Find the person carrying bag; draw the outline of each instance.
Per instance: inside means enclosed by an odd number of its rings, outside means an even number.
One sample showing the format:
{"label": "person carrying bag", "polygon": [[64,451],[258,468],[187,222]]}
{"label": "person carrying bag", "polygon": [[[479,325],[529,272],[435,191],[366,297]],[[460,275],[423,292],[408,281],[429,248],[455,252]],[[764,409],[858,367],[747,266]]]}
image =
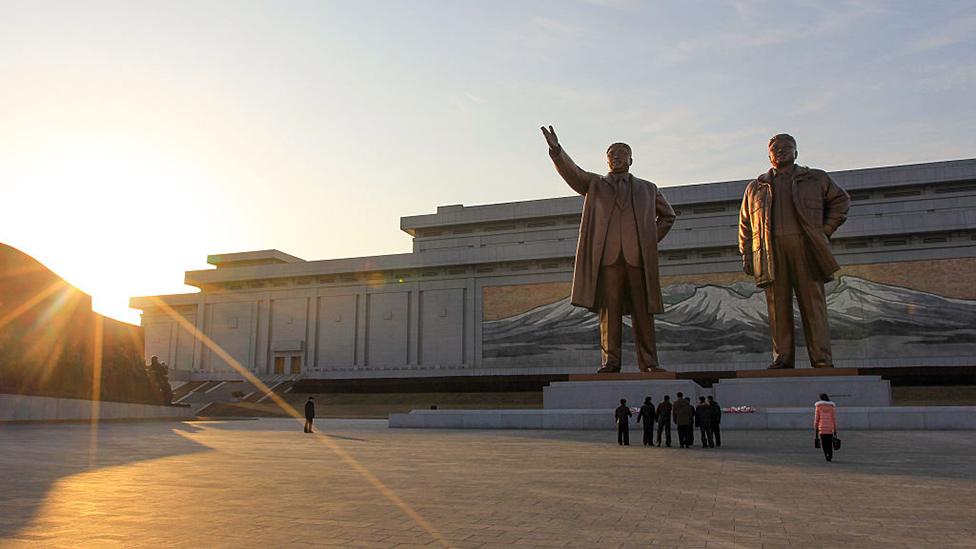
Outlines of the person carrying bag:
{"label": "person carrying bag", "polygon": [[815,447],[822,448],[826,461],[831,462],[833,455],[833,451],[840,448],[840,440],[837,436],[836,406],[829,398],[827,394],[820,394],[820,400],[815,403],[815,415],[814,419],[815,439]]}

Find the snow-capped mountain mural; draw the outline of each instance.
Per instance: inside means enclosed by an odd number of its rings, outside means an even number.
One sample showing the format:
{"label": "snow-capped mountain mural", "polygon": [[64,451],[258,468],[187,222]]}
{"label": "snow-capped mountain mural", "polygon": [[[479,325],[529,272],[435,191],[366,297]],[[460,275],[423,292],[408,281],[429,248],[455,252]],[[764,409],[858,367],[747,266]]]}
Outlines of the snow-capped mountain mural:
{"label": "snow-capped mountain mural", "polygon": [[[913,289],[878,283],[851,276],[844,276],[826,285],[827,300],[835,363],[841,367],[845,360],[865,358],[972,357],[976,352],[976,300],[953,299]],[[743,362],[759,365],[768,361],[770,352],[766,304],[763,292],[750,283],[739,282],[728,286],[680,284],[663,287],[666,312],[655,317],[657,345],[662,366],[679,371],[683,363],[695,369],[734,369]],[[516,315],[483,323],[483,360],[485,365],[510,364],[565,366],[590,366],[599,362],[599,338],[598,317],[572,305],[567,298]],[[634,361],[631,331],[624,330],[625,363]],[[800,346],[804,342],[798,311],[795,317],[796,339]],[[805,349],[798,349],[798,360],[805,355]]]}

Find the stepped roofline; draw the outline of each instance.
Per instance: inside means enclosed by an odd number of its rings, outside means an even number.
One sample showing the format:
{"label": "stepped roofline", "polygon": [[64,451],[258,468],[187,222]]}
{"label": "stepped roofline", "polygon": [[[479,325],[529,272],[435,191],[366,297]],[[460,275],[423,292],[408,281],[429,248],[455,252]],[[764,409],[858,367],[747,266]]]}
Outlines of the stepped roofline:
{"label": "stepped roofline", "polygon": [[[568,268],[574,255],[582,198],[578,196],[470,206],[456,205],[439,206],[434,214],[401,217],[401,229],[415,236],[413,253],[307,261],[274,249],[209,256],[208,262],[218,268],[185,272],[185,283],[208,291],[221,284],[227,289],[257,288],[274,280],[301,278],[300,284],[326,284],[352,282],[348,274],[382,273],[385,278],[408,279],[418,276],[439,276],[437,270],[533,262],[540,262],[550,268]],[[973,224],[970,206],[976,198],[976,158],[830,172],[833,177],[858,201],[837,239],[868,239],[911,234],[941,234],[947,247],[954,232],[972,230]],[[675,228],[659,249],[671,254],[664,259],[663,267],[688,270],[699,264],[730,271],[737,268],[735,228],[738,205],[748,180],[741,180],[668,187],[663,190],[676,210],[681,210]],[[690,259],[687,254],[698,249],[710,255]],[[923,193],[922,186],[938,186],[941,190]],[[917,211],[939,211],[935,216],[917,215]],[[927,248],[914,254],[938,254]]]}
{"label": "stepped roofline", "polygon": [[275,249],[209,255],[207,259],[208,264],[214,265],[218,268],[251,266],[256,265],[282,264],[295,263],[302,263],[306,260],[285,253]]}
{"label": "stepped roofline", "polygon": [[[401,217],[400,229],[415,237],[418,230],[462,225],[497,222],[509,222],[524,219],[578,214],[582,208],[582,197],[576,196],[468,206],[456,205],[438,206],[436,213]],[[941,183],[972,180],[976,179],[976,158],[845,170],[829,172],[839,185],[849,192],[854,190],[898,187],[926,183]],[[745,187],[751,179],[737,180],[661,187],[671,205],[701,204],[741,200]]]}

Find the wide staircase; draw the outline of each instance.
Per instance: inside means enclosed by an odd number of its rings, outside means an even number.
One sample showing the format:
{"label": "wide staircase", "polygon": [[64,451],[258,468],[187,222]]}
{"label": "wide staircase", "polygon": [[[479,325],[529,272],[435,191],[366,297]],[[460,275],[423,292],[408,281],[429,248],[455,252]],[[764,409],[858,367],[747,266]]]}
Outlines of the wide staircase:
{"label": "wide staircase", "polygon": [[173,389],[172,403],[180,403],[185,397],[199,388],[207,382],[201,381],[190,381],[182,384]]}
{"label": "wide staircase", "polygon": [[298,381],[298,376],[279,375],[260,380],[268,389],[267,391],[259,390],[255,390],[247,396],[241,401],[259,403],[269,399],[274,392],[280,394],[289,392],[294,385]]}
{"label": "wide staircase", "polygon": [[189,404],[198,416],[206,416],[218,409],[230,406],[238,406],[246,409],[270,400],[273,394],[284,394],[290,391],[300,376],[295,375],[273,375],[259,378],[263,388],[243,380],[191,382],[179,387],[178,394],[174,393],[174,403]]}

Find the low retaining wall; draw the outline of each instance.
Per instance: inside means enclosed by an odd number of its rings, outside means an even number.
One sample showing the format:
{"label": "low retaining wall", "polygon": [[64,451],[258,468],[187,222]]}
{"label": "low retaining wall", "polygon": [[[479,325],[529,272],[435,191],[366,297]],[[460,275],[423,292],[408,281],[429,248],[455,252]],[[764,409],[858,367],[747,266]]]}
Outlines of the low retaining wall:
{"label": "low retaining wall", "polygon": [[[414,410],[405,414],[393,414],[389,416],[389,428],[490,429],[541,429],[614,430],[613,409],[554,410],[531,409],[527,410]],[[976,430],[976,406],[925,407],[838,407],[837,418],[840,430]],[[745,414],[723,414],[721,426],[723,430],[778,430],[813,429],[813,407],[798,408],[768,408]],[[640,428],[635,422],[631,428]]]}
{"label": "low retaining wall", "polygon": [[15,421],[54,421],[91,420],[97,403],[98,405],[98,417],[104,420],[113,419],[190,418],[195,415],[189,407],[156,405],[102,401],[98,403],[88,400],[5,394],[0,394],[0,422]]}
{"label": "low retaining wall", "polygon": [[[722,379],[706,390],[691,379],[597,379],[582,381],[553,382],[543,389],[544,409],[597,409],[607,406],[614,406],[623,397],[633,406],[638,406],[649,395],[658,404],[666,394],[674,398],[679,390],[696,405],[700,396],[713,395],[722,406],[738,406],[747,405],[767,409],[812,406],[820,393],[826,393],[841,407],[887,407],[892,405],[890,382],[876,375],[822,375],[819,370],[804,369],[799,372],[815,371],[819,375],[770,375],[765,369],[754,376]],[[622,376],[627,374],[604,374],[605,377]],[[849,373],[857,370],[841,370]]]}

